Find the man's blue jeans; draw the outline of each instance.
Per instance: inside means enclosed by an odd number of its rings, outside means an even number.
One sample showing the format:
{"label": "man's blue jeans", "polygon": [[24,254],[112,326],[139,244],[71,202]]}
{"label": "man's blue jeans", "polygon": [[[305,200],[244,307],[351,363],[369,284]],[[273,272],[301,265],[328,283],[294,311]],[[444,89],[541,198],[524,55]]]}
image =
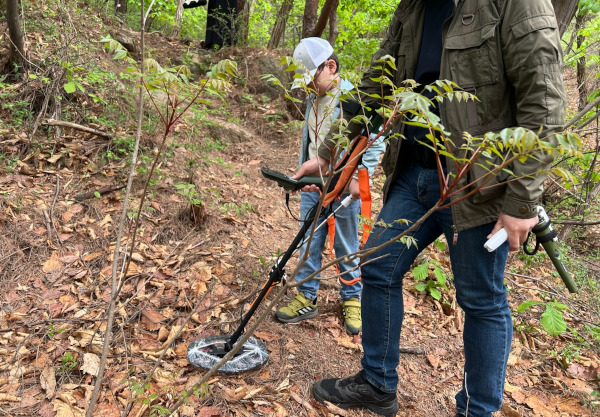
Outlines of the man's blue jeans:
{"label": "man's blue jeans", "polygon": [[[451,208],[435,212],[412,234],[418,245],[408,246],[398,241],[371,255],[372,262],[366,262],[361,266],[363,285],[362,312],[364,354],[362,364],[368,381],[385,392],[395,392],[398,384],[399,341],[403,317],[402,279],[419,253],[444,232],[447,239],[456,289],[457,302],[465,312],[464,339],[466,386],[456,395],[457,411],[464,413],[468,406],[468,416],[489,417],[501,407],[507,362],[512,338],[512,323],[503,276],[508,250],[507,242],[490,254],[483,246],[494,225],[493,223],[459,232],[456,245],[452,244],[454,235]],[[391,190],[378,218],[392,227],[375,226],[366,247],[372,247],[385,242],[410,227],[394,220],[405,219],[414,222],[420,218],[436,203],[440,195],[437,171],[415,165],[405,168]]]}
{"label": "man's blue jeans", "polygon": [[[347,207],[341,208],[335,215],[335,229],[334,248],[336,257],[340,257],[354,253],[358,250],[358,215],[360,211],[360,200],[355,200]],[[304,279],[322,267],[322,254],[328,231],[327,223],[314,233],[310,246],[309,255],[307,260],[296,275],[297,282]],[[300,219],[305,220],[309,211],[319,200],[319,192],[301,192]],[[356,279],[360,274],[358,267],[359,259],[346,262],[340,262],[339,271],[345,281]],[[342,302],[354,297],[361,299],[362,282],[351,285],[341,283],[340,295]],[[308,299],[316,300],[320,282],[320,279],[313,279],[297,287]],[[306,242],[300,249],[299,258],[302,259],[307,248]],[[333,205],[333,211],[341,204],[336,201]],[[317,224],[321,223],[326,218],[322,215]]]}

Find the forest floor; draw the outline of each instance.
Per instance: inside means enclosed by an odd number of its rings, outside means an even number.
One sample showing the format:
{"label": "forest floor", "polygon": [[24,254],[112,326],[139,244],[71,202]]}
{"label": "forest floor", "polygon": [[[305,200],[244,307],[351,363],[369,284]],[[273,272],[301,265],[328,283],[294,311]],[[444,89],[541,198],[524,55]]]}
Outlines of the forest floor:
{"label": "forest floor", "polygon": [[[186,360],[187,345],[201,337],[230,334],[237,326],[244,303],[262,285],[278,254],[287,249],[299,227],[289,213],[282,190],[259,174],[262,165],[290,174],[297,164],[299,134],[282,98],[269,99],[238,84],[222,104],[209,103],[205,112],[192,111],[176,126],[160,160],[159,174],[148,192],[130,268],[120,293],[107,370],[95,416],[120,416],[128,403],[133,404],[128,416],[160,415],[161,407],[170,407],[205,374]],[[111,293],[110,280],[117,229],[124,199],[124,189],[103,193],[105,187],[126,185],[129,154],[107,139],[68,128],[59,136],[54,129],[43,128],[30,140],[30,125],[17,126],[7,105],[0,112],[0,143],[2,150],[0,181],[0,416],[83,416],[95,382],[106,326],[106,308]],[[495,416],[573,417],[599,415],[599,335],[598,305],[591,290],[576,296],[567,294],[546,257],[510,256],[506,278],[516,326],[505,387],[504,406]],[[236,375],[217,373],[208,382],[208,393],[199,398],[192,396],[177,412],[182,416],[368,416],[370,412],[329,409],[313,400],[309,389],[318,379],[352,375],[360,369],[360,336],[349,337],[344,330],[336,279],[323,280],[317,318],[284,326],[270,314],[253,335],[269,349],[269,362],[254,371]],[[456,305],[451,280],[439,301],[415,288],[415,279],[408,273],[404,289],[405,323],[400,343],[405,352],[400,357],[399,417],[454,416],[454,396],[463,381],[462,312]],[[520,313],[516,308],[525,301],[558,301],[571,308],[563,313],[570,330],[557,338],[546,334],[539,322],[544,304]],[[147,40],[153,55],[161,62],[185,53],[186,43],[153,34]],[[198,228],[190,217],[190,204],[174,186],[191,180],[205,203]],[[597,247],[598,235],[593,232],[570,242],[569,256]],[[432,245],[419,262],[435,259],[448,274],[448,252]],[[235,49],[218,52],[212,58],[262,56],[264,51]],[[373,178],[374,217],[381,204],[382,173],[378,168]],[[140,171],[133,184],[132,208],[136,208],[143,191],[144,169]],[[142,144],[151,157],[158,146],[159,133],[143,133]],[[600,264],[584,258],[586,282],[598,281]],[[36,86],[17,82],[0,84],[3,96]],[[122,249],[128,250],[132,234],[128,223]],[[297,215],[299,198],[292,195],[289,209]],[[90,106],[80,97],[71,98],[70,106]],[[111,66],[110,54],[100,53],[96,58]],[[130,136],[136,125],[114,128]],[[104,28],[98,27],[88,37],[99,40]],[[255,317],[267,308],[271,295],[266,297]],[[148,384],[140,384],[157,363]],[[292,271],[297,259],[292,259],[286,269]],[[150,163],[144,158],[139,166],[148,168]],[[292,289],[281,304],[294,297]]]}

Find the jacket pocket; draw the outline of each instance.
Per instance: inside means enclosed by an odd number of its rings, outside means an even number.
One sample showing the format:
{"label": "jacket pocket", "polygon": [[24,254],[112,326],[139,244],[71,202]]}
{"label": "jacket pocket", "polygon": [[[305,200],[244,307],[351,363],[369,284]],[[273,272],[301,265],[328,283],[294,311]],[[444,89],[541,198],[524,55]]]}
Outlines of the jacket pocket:
{"label": "jacket pocket", "polygon": [[556,19],[553,15],[539,15],[524,19],[512,25],[511,28],[514,38],[518,39],[532,32],[544,29],[557,29],[558,27]]}
{"label": "jacket pocket", "polygon": [[465,90],[473,89],[482,86],[496,83],[498,80],[498,50],[495,42],[483,38],[480,32],[473,32],[465,34],[457,35],[447,38],[445,43],[445,47],[448,58],[452,80]]}

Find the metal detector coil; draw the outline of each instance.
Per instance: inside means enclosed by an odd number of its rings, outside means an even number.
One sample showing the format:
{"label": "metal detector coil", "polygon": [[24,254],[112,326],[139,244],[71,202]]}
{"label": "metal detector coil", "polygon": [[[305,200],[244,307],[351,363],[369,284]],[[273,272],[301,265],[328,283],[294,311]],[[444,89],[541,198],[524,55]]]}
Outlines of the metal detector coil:
{"label": "metal detector coil", "polygon": [[[231,337],[218,335],[197,340],[193,342],[188,346],[187,357],[190,364],[197,367],[209,370],[223,358],[231,349],[227,348]],[[234,357],[225,363],[218,371],[226,373],[239,373],[255,369],[264,364],[268,359],[268,352],[266,346],[257,339],[250,337],[236,353]]]}

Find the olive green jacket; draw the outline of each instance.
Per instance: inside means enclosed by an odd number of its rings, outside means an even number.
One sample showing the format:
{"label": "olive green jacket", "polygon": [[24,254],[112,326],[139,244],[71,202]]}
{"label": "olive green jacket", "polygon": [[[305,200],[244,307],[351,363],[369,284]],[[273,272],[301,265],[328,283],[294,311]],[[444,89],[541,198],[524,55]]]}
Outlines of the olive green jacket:
{"label": "olive green jacket", "polygon": [[[558,27],[550,0],[455,0],[455,10],[444,26],[440,78],[454,81],[463,89],[476,95],[479,101],[445,101],[439,105],[442,122],[457,147],[462,144],[463,131],[479,137],[486,132],[517,126],[541,132],[540,137],[553,142],[555,132],[562,130],[566,106],[566,99],[562,76],[562,55]],[[523,163],[516,163],[510,168],[519,179],[506,182],[507,176],[498,176],[478,192],[452,206],[455,230],[459,231],[495,221],[500,211],[517,218],[531,218],[537,216],[536,207],[547,175],[543,173],[552,164],[552,156],[544,153],[528,159]],[[381,95],[381,84],[371,79],[380,76],[381,71],[372,68],[375,61],[388,54],[396,59],[395,85],[399,85],[401,81],[414,78],[419,54],[424,22],[424,0],[402,0],[396,10],[386,35],[363,78],[359,91]],[[382,164],[387,177],[384,189],[384,202],[390,186],[396,179],[400,170],[397,164],[402,140],[391,139]],[[477,165],[463,181],[463,185],[469,184],[486,172]],[[364,100],[368,106],[377,108],[380,104],[376,98],[368,97]],[[401,133],[404,125],[398,122],[393,133]],[[325,157],[329,156],[326,147],[320,147],[319,154]],[[449,170],[453,171],[455,165],[448,163]]]}

